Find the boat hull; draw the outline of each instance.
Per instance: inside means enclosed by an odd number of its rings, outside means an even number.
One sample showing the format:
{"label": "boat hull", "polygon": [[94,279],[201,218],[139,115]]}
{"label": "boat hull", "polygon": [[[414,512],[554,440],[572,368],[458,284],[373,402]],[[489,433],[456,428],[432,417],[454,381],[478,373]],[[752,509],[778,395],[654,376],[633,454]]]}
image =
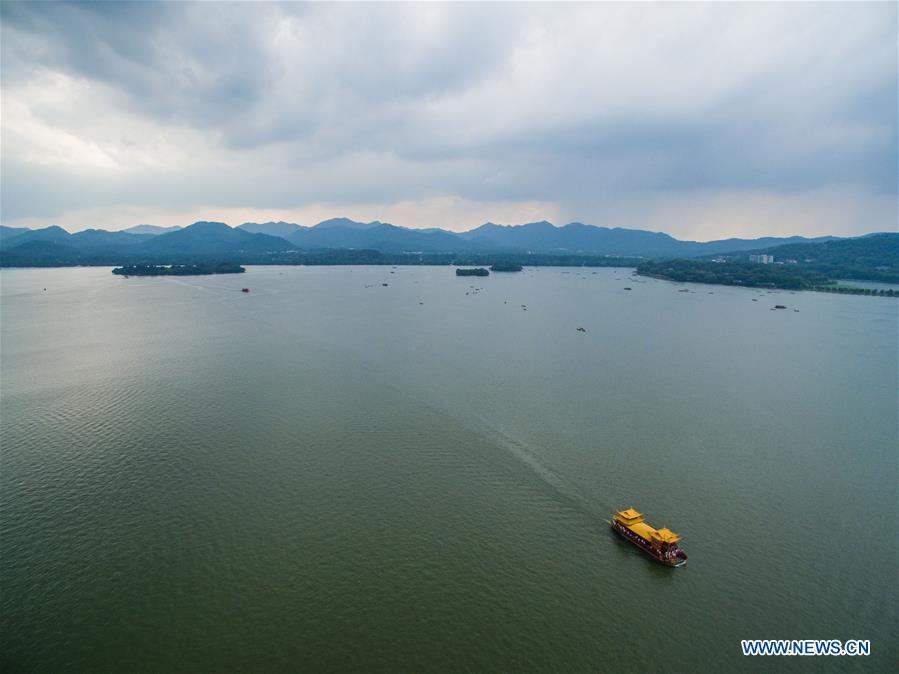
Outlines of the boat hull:
{"label": "boat hull", "polygon": [[676,567],[685,566],[687,559],[687,554],[678,548],[673,555],[667,557],[658,553],[649,543],[623,526],[614,521],[608,521],[609,525],[617,534],[643,551],[648,555],[661,564],[671,567]]}

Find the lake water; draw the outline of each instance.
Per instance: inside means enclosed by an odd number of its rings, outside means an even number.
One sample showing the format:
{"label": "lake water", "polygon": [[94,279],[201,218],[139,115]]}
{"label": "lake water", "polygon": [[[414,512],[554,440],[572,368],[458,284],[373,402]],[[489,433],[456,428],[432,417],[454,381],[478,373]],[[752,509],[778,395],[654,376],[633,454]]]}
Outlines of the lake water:
{"label": "lake water", "polygon": [[[896,671],[897,655],[897,299],[760,291],[632,278],[630,269],[545,269],[460,279],[447,267],[251,267],[245,275],[123,279],[102,268],[2,271],[0,565],[3,671],[180,672],[245,671],[413,672]],[[611,533],[604,519],[630,505],[681,534],[690,562],[680,570],[663,567]],[[871,639],[870,658],[742,658],[739,640],[748,638]]]}

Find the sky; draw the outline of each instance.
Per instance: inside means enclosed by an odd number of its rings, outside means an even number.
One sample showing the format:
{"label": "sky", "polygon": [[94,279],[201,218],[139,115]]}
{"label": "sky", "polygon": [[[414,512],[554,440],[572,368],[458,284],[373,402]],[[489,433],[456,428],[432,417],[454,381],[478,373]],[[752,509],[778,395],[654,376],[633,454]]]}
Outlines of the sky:
{"label": "sky", "polygon": [[854,235],[897,228],[897,3],[451,3],[3,3],[0,7],[0,140],[2,147],[0,220],[8,226],[122,229],[136,224],[185,225],[200,219],[229,222],[282,220],[309,225],[330,217],[388,221],[401,226],[466,230],[488,221],[511,224],[542,220],[647,229],[695,240],[772,235]]}

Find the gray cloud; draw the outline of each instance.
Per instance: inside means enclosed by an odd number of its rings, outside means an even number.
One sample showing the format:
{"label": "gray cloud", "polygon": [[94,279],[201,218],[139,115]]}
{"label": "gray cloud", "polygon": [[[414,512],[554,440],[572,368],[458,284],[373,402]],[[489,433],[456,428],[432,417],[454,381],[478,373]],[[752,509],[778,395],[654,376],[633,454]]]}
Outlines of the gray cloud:
{"label": "gray cloud", "polygon": [[[797,202],[822,215],[816,233],[866,231],[894,226],[897,176],[897,40],[895,4],[533,4],[6,3],[2,7],[3,223],[69,218],[75,227],[89,226],[78,213],[107,208],[110,222],[117,208],[193,212],[198,206],[295,210],[419,204],[422,210],[408,225],[446,224],[426,209],[437,198],[497,207],[494,221],[521,211],[509,204],[546,204],[558,215],[588,222],[637,225],[652,212],[689,201],[691,218],[721,212],[721,195],[751,195],[754,203],[791,203],[782,218],[795,218]],[[779,226],[777,208],[765,208],[767,222],[740,223],[744,234],[766,233]],[[832,204],[837,193],[861,202],[836,220]],[[851,222],[859,211],[885,222]]]}

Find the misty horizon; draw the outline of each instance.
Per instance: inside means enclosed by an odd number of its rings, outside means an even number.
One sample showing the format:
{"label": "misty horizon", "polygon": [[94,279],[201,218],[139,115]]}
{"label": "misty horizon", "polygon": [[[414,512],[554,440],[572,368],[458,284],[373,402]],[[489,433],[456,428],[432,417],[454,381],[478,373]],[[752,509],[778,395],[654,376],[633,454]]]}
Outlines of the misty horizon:
{"label": "misty horizon", "polygon": [[[236,224],[210,218],[198,220],[185,224],[161,225],[145,222],[113,228],[97,227],[85,227],[76,229],[59,223],[50,223],[37,227],[22,227],[22,229],[38,230],[53,227],[58,227],[71,234],[88,231],[128,232],[147,227],[157,230],[160,234],[186,228],[199,223],[219,223],[235,229],[250,225],[282,224],[306,229],[310,229],[337,221],[345,221],[358,225],[374,226],[386,225],[403,229],[422,232],[439,231],[451,234],[464,234],[490,225],[509,229],[534,225],[547,224],[559,229],[572,225],[584,225],[600,229],[642,232],[667,235],[679,241],[705,243],[730,239],[739,239],[754,240],[758,239],[802,237],[798,234],[789,234],[783,235],[769,234],[747,237],[723,237],[712,239],[687,239],[678,237],[664,230],[653,230],[634,227],[598,225],[580,221],[574,221],[558,224],[545,219],[519,223],[502,223],[487,221],[462,229],[453,230],[437,227],[427,227],[405,226],[379,219],[369,220],[358,220],[344,216],[337,216],[310,224],[306,224],[281,220],[256,220],[243,222]],[[886,229],[873,229],[864,233],[841,236],[827,233],[805,238],[857,238],[890,231]]]}

